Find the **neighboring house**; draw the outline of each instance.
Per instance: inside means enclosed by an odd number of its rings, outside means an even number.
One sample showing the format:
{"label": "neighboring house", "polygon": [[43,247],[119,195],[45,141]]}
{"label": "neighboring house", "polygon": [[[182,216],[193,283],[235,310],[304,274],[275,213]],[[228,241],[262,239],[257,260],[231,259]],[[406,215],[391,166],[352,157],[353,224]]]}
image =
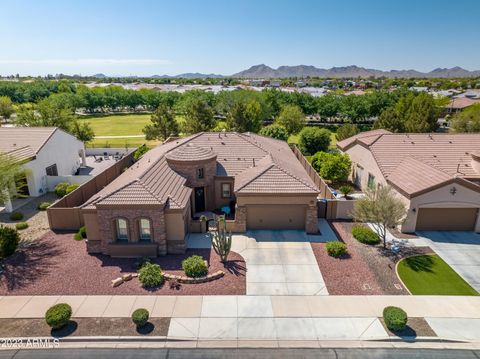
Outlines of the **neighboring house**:
{"label": "neighboring house", "polygon": [[201,133],[182,139],[170,141],[149,151],[136,163],[82,206],[82,212],[87,232],[88,242],[87,248],[90,253],[102,253],[113,256],[154,256],[169,253],[183,253],[186,248],[185,238],[189,231],[198,231],[199,218],[201,214],[227,206],[234,212],[234,219],[227,220],[227,229],[237,233],[252,229],[299,229],[311,233],[318,233],[317,198],[319,191],[286,142],[249,133],[219,132],[213,133]]}
{"label": "neighboring house", "polygon": [[[80,158],[84,159],[85,153],[84,144],[73,136],[55,127],[0,127],[0,153],[5,154],[23,163],[24,168],[27,170],[25,178],[19,180],[27,184],[21,187],[22,195],[35,197],[44,194],[47,190],[47,176],[58,176],[75,174],[82,162]],[[11,203],[5,203],[5,208],[7,212],[12,210]]]}
{"label": "neighboring house", "polygon": [[451,100],[449,104],[445,107],[443,115],[456,113],[462,111],[466,108],[471,106],[475,104],[479,104],[480,103],[480,99],[474,99],[467,97],[456,97]]}
{"label": "neighboring house", "polygon": [[425,230],[456,230],[480,232],[480,134],[420,134],[416,133],[406,134],[394,134],[382,129],[362,133],[339,142],[338,148],[349,155],[353,164],[352,179],[360,189],[373,188],[382,185],[391,185],[408,209],[407,217],[401,228],[402,232],[411,232]]}

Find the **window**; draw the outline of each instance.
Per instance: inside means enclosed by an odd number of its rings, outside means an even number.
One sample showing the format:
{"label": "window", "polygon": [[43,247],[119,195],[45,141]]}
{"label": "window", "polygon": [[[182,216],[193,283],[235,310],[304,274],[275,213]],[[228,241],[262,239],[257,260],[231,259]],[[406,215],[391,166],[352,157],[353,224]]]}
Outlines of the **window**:
{"label": "window", "polygon": [[122,242],[127,242],[128,240],[128,224],[126,220],[121,218],[116,220],[117,237],[117,241]]}
{"label": "window", "polygon": [[368,185],[368,188],[373,189],[375,189],[375,176],[373,176],[373,175],[369,173],[367,185]]}
{"label": "window", "polygon": [[198,169],[197,170],[197,178],[199,179],[203,179],[204,177],[204,168],[200,168]]}
{"label": "window", "polygon": [[143,218],[139,220],[139,239],[140,241],[149,242],[151,239],[151,229],[150,220],[145,218]]}
{"label": "window", "polygon": [[57,165],[55,164],[52,165],[46,168],[46,175],[49,176],[58,176],[58,174]]}
{"label": "window", "polygon": [[231,196],[231,184],[229,183],[222,183],[222,198],[230,198]]}

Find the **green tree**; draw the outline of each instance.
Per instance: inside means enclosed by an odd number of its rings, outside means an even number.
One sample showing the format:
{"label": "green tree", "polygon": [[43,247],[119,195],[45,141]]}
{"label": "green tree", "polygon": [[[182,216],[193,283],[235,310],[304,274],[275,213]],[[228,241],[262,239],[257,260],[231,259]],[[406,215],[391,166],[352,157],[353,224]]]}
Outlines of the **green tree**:
{"label": "green tree", "polygon": [[10,98],[11,97],[5,96],[0,96],[0,117],[4,119],[5,123],[7,121],[14,112],[13,103]]}
{"label": "green tree", "polygon": [[438,120],[439,110],[432,96],[426,93],[419,93],[412,101],[409,111],[406,113],[405,124],[405,128],[407,132],[420,132],[418,133],[432,132],[436,130],[438,126]]}
{"label": "green tree", "polygon": [[326,151],[330,145],[331,139],[329,130],[323,128],[313,127],[306,127],[302,129],[299,135],[299,140],[298,144],[300,151],[304,154],[313,154],[319,151]]}
{"label": "green tree", "polygon": [[338,182],[345,181],[348,177],[351,171],[351,161],[348,154],[342,154],[338,152],[329,153],[325,152],[317,152],[312,159],[312,165],[322,178],[332,182]]}
{"label": "green tree", "polygon": [[451,122],[451,126],[454,131],[460,133],[480,133],[480,104],[475,104],[458,113],[454,115]]}
{"label": "green tree", "polygon": [[94,132],[89,122],[81,122],[77,120],[74,120],[71,125],[70,127],[70,131],[76,138],[85,143],[87,143],[93,140],[95,136]]}
{"label": "green tree", "polygon": [[152,124],[149,124],[144,127],[143,132],[145,135],[147,140],[153,140],[157,139],[162,140],[166,140],[170,136],[177,136],[179,132],[179,127],[176,121],[175,114],[172,109],[172,108],[165,104],[160,104],[151,117]]}
{"label": "green tree", "polygon": [[261,129],[259,133],[263,136],[271,137],[279,140],[286,141],[288,140],[288,134],[286,130],[283,126],[272,124]]}
{"label": "green tree", "polygon": [[306,123],[305,115],[299,107],[295,105],[285,105],[281,110],[278,116],[275,121],[276,124],[280,125],[285,127],[289,135],[296,134],[302,130]]}
{"label": "green tree", "polygon": [[26,173],[25,169],[22,167],[21,163],[16,160],[10,156],[0,153],[0,204],[11,198],[15,196],[18,190],[21,190],[16,185],[15,179],[24,176]]}
{"label": "green tree", "polygon": [[346,124],[341,125],[337,130],[335,134],[337,140],[340,141],[351,137],[359,133],[360,131],[357,125],[355,124],[350,123],[346,123]]}
{"label": "green tree", "polygon": [[379,117],[375,122],[373,126],[374,129],[384,129],[394,133],[400,133],[405,132],[405,124],[403,118],[401,118],[394,107],[391,107],[386,109],[381,113]]}
{"label": "green tree", "polygon": [[204,131],[210,131],[215,125],[215,121],[213,111],[209,104],[205,100],[198,98],[193,98],[188,104],[186,108],[185,119],[185,133],[192,134]]}
{"label": "green tree", "polygon": [[391,187],[387,186],[382,186],[375,189],[367,189],[364,196],[360,198],[354,203],[353,216],[356,221],[367,223],[373,223],[383,241],[384,249],[386,246],[386,237],[387,229],[396,227],[402,223],[406,219],[407,209],[403,203],[394,193]]}

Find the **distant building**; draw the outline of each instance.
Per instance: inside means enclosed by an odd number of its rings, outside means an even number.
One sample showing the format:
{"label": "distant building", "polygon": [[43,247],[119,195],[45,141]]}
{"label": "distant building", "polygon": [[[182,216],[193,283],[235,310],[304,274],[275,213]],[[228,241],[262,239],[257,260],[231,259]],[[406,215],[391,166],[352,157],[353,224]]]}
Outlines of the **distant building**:
{"label": "distant building", "polygon": [[466,97],[454,97],[450,102],[445,108],[445,113],[447,114],[451,114],[459,112],[472,105],[480,103],[480,99],[474,99]]}

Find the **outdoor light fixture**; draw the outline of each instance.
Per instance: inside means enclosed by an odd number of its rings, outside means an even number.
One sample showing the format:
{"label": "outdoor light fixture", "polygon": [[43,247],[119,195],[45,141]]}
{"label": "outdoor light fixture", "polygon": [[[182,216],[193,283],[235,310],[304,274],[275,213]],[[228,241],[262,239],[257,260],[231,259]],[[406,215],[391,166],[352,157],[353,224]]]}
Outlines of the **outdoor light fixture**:
{"label": "outdoor light fixture", "polygon": [[451,195],[455,195],[457,191],[456,187],[452,187],[450,190]]}
{"label": "outdoor light fixture", "polygon": [[412,212],[416,213],[416,208],[412,208]]}

